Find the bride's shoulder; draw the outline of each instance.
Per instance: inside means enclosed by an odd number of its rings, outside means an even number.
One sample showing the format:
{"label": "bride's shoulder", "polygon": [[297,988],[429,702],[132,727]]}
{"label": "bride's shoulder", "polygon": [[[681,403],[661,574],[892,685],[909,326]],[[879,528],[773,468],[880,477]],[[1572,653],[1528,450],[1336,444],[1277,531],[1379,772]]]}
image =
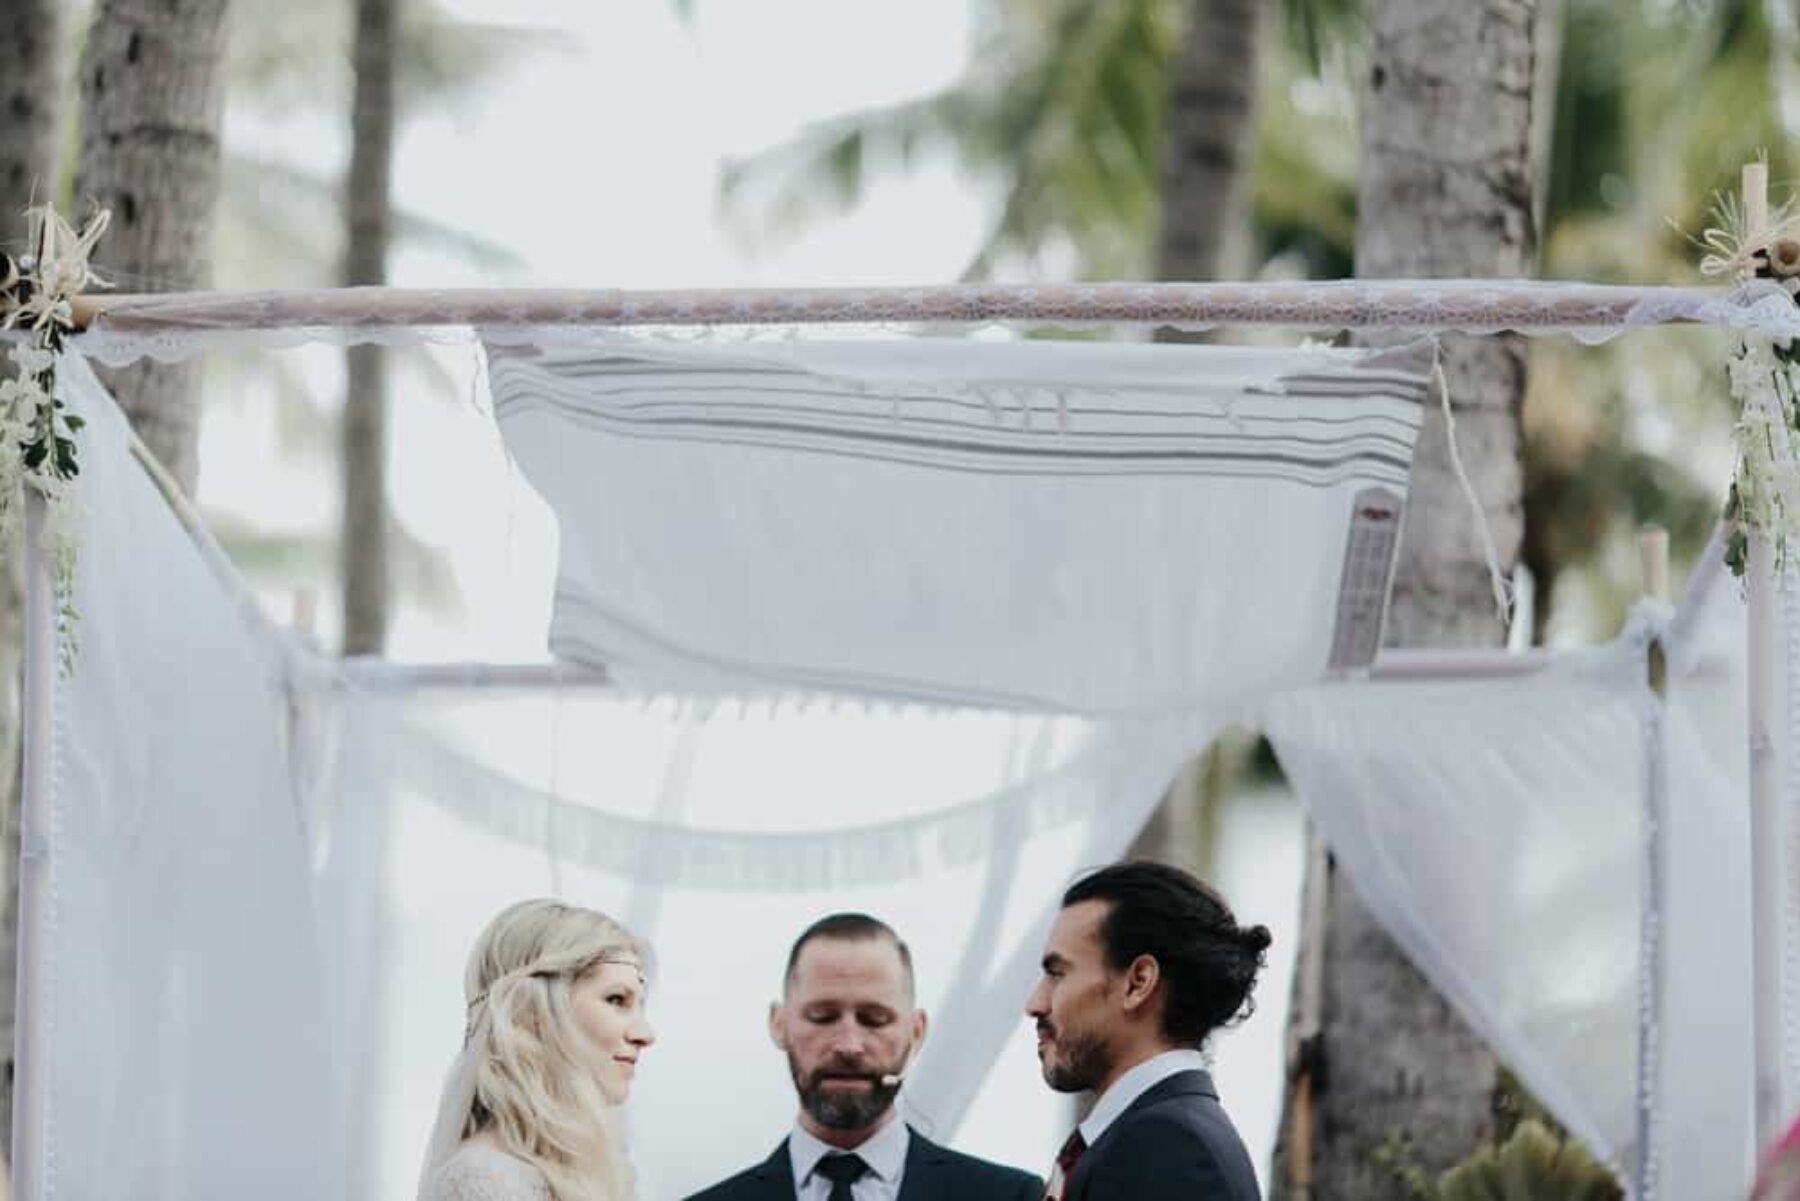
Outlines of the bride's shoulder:
{"label": "bride's shoulder", "polygon": [[433,1177],[429,1201],[551,1201],[551,1193],[543,1174],[533,1165],[483,1141],[474,1140],[463,1143],[440,1167]]}

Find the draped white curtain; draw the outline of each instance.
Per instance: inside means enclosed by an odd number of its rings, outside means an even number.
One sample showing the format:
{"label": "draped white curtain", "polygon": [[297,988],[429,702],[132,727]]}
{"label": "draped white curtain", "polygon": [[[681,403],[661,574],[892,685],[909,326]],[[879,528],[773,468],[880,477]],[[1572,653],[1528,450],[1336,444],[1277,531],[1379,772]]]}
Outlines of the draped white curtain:
{"label": "draped white curtain", "polygon": [[25,1048],[20,1087],[42,1088],[47,1110],[42,1146],[14,1149],[44,1163],[46,1198],[164,1201],[250,1196],[308,1201],[347,1194],[349,1154],[338,1119],[351,1099],[352,1043],[333,1022],[347,1015],[324,1002],[336,991],[336,963],[327,952],[286,741],[290,711],[281,652],[216,580],[129,451],[126,422],[84,364],[69,357],[60,370],[69,410],[85,417],[81,474],[82,547],[77,588],[79,658],[71,675],[57,680],[51,711],[29,716],[50,723],[54,744],[50,791],[28,798],[48,831],[45,925],[25,935],[36,956],[23,966],[46,978],[47,1044]]}
{"label": "draped white curtain", "polygon": [[424,1144],[439,1081],[462,1037],[461,969],[470,943],[493,912],[522,895],[556,895],[618,915],[656,944],[650,1013],[661,1040],[648,1054],[628,1114],[642,1197],[679,1197],[768,1155],[793,1118],[793,1089],[764,1025],[790,942],[809,922],[833,910],[863,909],[891,922],[911,946],[932,1031],[903,1094],[908,1118],[948,1140],[1001,1056],[1019,1118],[1008,1133],[971,1149],[1034,1168],[1048,1157],[1061,1106],[1036,1078],[1022,1010],[1058,893],[1076,871],[1118,857],[1188,751],[1211,737],[1210,723],[1192,717],[1112,726],[1079,719],[849,705],[698,704],[623,694],[528,695],[487,693],[360,695],[345,716],[343,742],[383,765],[383,776],[345,778],[339,796],[387,803],[395,825],[377,941],[385,947],[372,1089],[380,1122],[376,1196],[403,1191]]}
{"label": "draped white curtain", "polygon": [[[1642,1197],[1732,1201],[1745,1195],[1753,1160],[1751,943],[1743,606],[1739,585],[1714,563],[1704,567],[1679,613],[1641,612],[1631,632],[1609,647],[1565,655],[1543,672],[1507,679],[1329,685],[1289,692],[1269,705],[1267,723],[1281,761],[1353,886],[1414,961],[1561,1121],[1632,1179]],[[1800,940],[1793,845],[1800,805],[1790,768],[1782,805],[1785,840],[1782,1010],[1790,1036],[1783,1067],[1784,1107],[1800,1103],[1800,1072],[1791,1035],[1800,1020]],[[1654,634],[1667,646],[1667,699],[1650,692],[1647,645]],[[1791,573],[1786,585],[1788,646],[1800,643]],[[1777,750],[1789,766],[1791,731]]]}

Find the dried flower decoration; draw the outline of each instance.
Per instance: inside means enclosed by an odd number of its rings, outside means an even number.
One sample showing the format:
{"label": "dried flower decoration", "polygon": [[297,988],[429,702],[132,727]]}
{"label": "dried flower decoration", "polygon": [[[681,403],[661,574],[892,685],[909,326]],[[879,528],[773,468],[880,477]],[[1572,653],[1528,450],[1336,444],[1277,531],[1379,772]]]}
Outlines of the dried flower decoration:
{"label": "dried flower decoration", "polygon": [[[1734,433],[1738,461],[1725,512],[1731,530],[1726,549],[1726,563],[1741,579],[1747,571],[1750,536],[1752,530],[1773,540],[1778,566],[1785,566],[1790,546],[1800,545],[1800,449],[1800,345],[1748,335],[1737,344],[1728,367],[1731,393],[1739,408]],[[1760,279],[1776,282],[1800,304],[1800,206],[1793,197],[1765,217],[1753,216],[1742,198],[1722,194],[1714,199],[1713,223],[1696,242],[1704,252],[1699,265],[1704,276],[1723,276],[1744,283]],[[1746,185],[1761,189],[1765,171],[1746,170]]]}
{"label": "dried flower decoration", "polygon": [[1770,243],[1765,256],[1769,271],[1775,278],[1784,279],[1800,276],[1800,239],[1792,238],[1783,238]]}
{"label": "dried flower decoration", "polygon": [[27,210],[32,253],[17,259],[0,254],[0,330],[30,330],[30,340],[13,345],[9,355],[19,374],[0,383],[0,558],[15,554],[23,533],[23,501],[28,488],[45,503],[44,550],[49,562],[57,605],[59,659],[65,673],[72,669],[76,650],[73,595],[77,552],[74,482],[80,470],[76,437],[84,422],[68,412],[57,394],[57,360],[74,328],[73,299],[89,287],[105,285],[88,266],[92,250],[110,222],[110,213],[99,209],[78,232],[47,204]]}
{"label": "dried flower decoration", "polygon": [[1715,196],[1712,208],[1712,224],[1694,242],[1704,251],[1698,267],[1703,275],[1738,280],[1773,277],[1772,248],[1783,242],[1794,243],[1794,250],[1800,254],[1800,198],[1791,197],[1770,215],[1760,229],[1749,229],[1749,216],[1741,199],[1728,193]]}

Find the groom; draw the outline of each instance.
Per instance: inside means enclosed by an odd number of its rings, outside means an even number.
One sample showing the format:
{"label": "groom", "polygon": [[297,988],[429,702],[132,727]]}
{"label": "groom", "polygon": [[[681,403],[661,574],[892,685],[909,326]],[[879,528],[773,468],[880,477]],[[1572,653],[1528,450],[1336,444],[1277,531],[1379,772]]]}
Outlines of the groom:
{"label": "groom", "polygon": [[900,1120],[893,1107],[900,1083],[926,1033],[927,1015],[915,1005],[910,951],[889,926],[865,914],[843,913],[821,918],[799,936],[788,957],[782,999],[770,1007],[769,1030],[775,1045],[785,1053],[801,1106],[792,1132],[767,1160],[691,1197],[687,1201],[975,1201],[1040,1201],[1042,1185],[1034,1176],[941,1148]]}
{"label": "groom", "polygon": [[1154,863],[1120,863],[1081,878],[1065,893],[1042,960],[1043,974],[1025,1008],[1036,1024],[1041,1068],[1047,1083],[1059,1092],[1094,1091],[1096,1103],[1059,1152],[1046,1197],[1061,1201],[1255,1201],[1260,1197],[1250,1157],[1219,1101],[1201,1049],[1212,1033],[1244,1013],[1270,937],[1265,926],[1240,927],[1220,895],[1179,869]]}

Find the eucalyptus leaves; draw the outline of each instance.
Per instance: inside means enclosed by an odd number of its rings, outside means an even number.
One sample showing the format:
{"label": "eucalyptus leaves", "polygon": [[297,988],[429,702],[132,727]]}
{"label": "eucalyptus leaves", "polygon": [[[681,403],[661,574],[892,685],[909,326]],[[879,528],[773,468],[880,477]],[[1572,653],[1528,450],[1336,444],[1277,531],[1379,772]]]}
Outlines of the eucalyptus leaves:
{"label": "eucalyptus leaves", "polygon": [[65,673],[73,668],[77,645],[74,587],[78,545],[74,482],[79,472],[77,435],[83,424],[57,397],[57,363],[68,335],[74,331],[72,299],[87,287],[99,283],[88,267],[88,255],[109,221],[106,212],[96,213],[78,234],[47,205],[30,211],[33,254],[16,262],[0,254],[0,328],[29,332],[30,340],[12,345],[8,356],[18,374],[0,382],[0,560],[18,555],[23,541],[23,510],[28,491],[41,497],[44,505],[43,549],[48,559],[57,607],[59,661]]}

